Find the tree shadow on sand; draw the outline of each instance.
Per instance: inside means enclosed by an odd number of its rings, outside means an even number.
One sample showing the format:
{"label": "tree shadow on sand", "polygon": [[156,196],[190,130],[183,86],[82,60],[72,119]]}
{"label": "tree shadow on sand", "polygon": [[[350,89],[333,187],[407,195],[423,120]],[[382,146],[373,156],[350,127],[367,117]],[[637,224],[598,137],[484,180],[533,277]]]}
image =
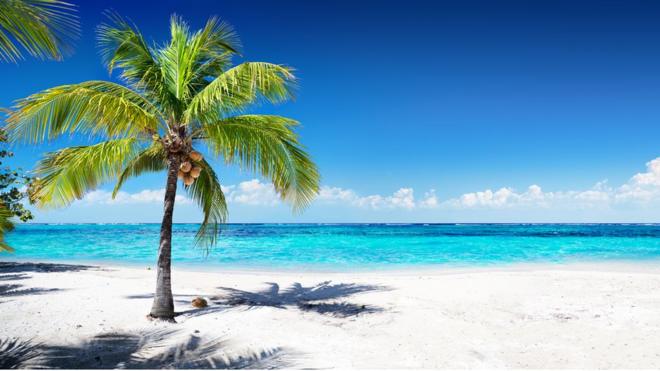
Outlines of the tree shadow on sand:
{"label": "tree shadow on sand", "polygon": [[[221,312],[233,307],[240,307],[251,308],[268,306],[282,309],[295,308],[307,312],[314,312],[324,315],[343,318],[372,313],[383,312],[383,308],[371,305],[350,303],[344,300],[353,295],[366,292],[390,290],[384,286],[349,283],[332,284],[329,280],[312,286],[306,287],[299,283],[295,283],[282,291],[277,283],[267,282],[268,289],[253,292],[224,287],[217,287],[226,293],[218,296],[197,294],[174,294],[174,302],[180,305],[189,305],[194,298],[200,296],[210,297],[210,303],[209,307],[191,309],[179,312],[175,315],[191,318]],[[150,299],[154,297],[152,293],[125,296],[129,299]]]}
{"label": "tree shadow on sand", "polygon": [[16,284],[10,284],[4,285],[0,285],[0,297],[13,297],[31,295],[36,295],[50,293],[58,291],[62,291],[62,289],[52,288],[49,289],[45,288],[30,288],[20,289],[24,285]]}
{"label": "tree shadow on sand", "polygon": [[98,267],[82,265],[61,264],[53,263],[42,263],[20,262],[0,262],[0,273],[11,273],[34,272],[48,273],[53,272],[75,272]]}
{"label": "tree shadow on sand", "polygon": [[91,266],[49,263],[0,262],[0,282],[9,282],[6,284],[0,284],[0,298],[5,297],[15,297],[20,296],[45,294],[63,290],[58,288],[22,288],[24,285],[14,282],[26,280],[31,278],[30,272],[44,273],[61,272],[76,272],[92,268],[96,268]]}
{"label": "tree shadow on sand", "polygon": [[381,312],[383,308],[375,306],[350,303],[343,300],[355,294],[367,292],[389,290],[389,288],[383,286],[346,283],[333,284],[329,280],[313,286],[306,287],[299,283],[295,283],[281,291],[279,284],[270,282],[265,284],[269,286],[265,290],[253,292],[224,287],[218,287],[227,294],[213,298],[215,304],[231,306],[245,306],[249,308],[268,306],[282,309],[295,308],[304,311],[314,312],[335,317],[349,317],[361,314]]}
{"label": "tree shadow on sand", "polygon": [[4,298],[20,296],[29,295],[38,295],[51,293],[57,291],[62,291],[62,289],[48,289],[40,287],[33,287],[22,289],[23,285],[15,284],[10,284],[4,285],[0,285],[0,298]]}
{"label": "tree shadow on sand", "polygon": [[228,342],[221,339],[206,340],[196,335],[181,336],[177,330],[162,329],[140,331],[133,333],[108,333],[96,335],[78,345],[54,346],[13,339],[0,339],[0,368],[52,368],[75,369],[146,369],[187,368],[204,369],[209,368],[232,369],[268,369],[293,367],[294,354],[282,348],[263,349],[258,351],[249,351],[244,354],[226,353],[222,350],[228,347]]}
{"label": "tree shadow on sand", "polygon": [[24,273],[19,273],[17,274],[8,274],[0,275],[0,281],[12,281],[23,280],[31,278],[30,276]]}

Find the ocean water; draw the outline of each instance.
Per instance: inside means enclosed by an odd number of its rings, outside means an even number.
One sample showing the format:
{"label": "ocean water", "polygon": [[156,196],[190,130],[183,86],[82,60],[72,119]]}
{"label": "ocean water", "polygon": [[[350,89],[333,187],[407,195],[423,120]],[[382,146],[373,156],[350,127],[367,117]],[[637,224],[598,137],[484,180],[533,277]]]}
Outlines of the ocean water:
{"label": "ocean water", "polygon": [[[173,264],[180,266],[270,269],[345,270],[397,268],[444,265],[461,266],[477,266],[515,263],[621,261],[660,261],[660,225],[602,224],[549,224],[533,225],[511,224],[410,224],[395,225],[373,224],[322,225],[314,224],[232,224],[223,226],[217,246],[209,252],[194,246],[195,224],[178,224],[174,226],[173,247]],[[45,224],[23,224],[8,236],[8,242],[17,249],[14,254],[0,253],[0,260],[41,260],[152,266],[156,259],[160,226],[156,224],[114,224],[110,225],[80,224],[49,225]]]}

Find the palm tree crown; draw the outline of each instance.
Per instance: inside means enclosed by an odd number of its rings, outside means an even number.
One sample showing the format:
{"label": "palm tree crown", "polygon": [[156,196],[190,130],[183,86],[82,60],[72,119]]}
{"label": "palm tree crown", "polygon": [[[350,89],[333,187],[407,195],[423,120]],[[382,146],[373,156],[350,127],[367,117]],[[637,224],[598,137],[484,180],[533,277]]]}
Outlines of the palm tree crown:
{"label": "palm tree crown", "polygon": [[31,201],[42,207],[65,206],[105,182],[116,179],[115,195],[127,179],[145,173],[171,169],[175,166],[189,196],[198,203],[205,215],[198,234],[198,241],[214,243],[219,225],[227,218],[227,207],[218,177],[200,152],[205,149],[231,163],[270,179],[279,195],[298,209],[307,206],[319,190],[319,173],[293,130],[297,122],[288,118],[271,115],[242,114],[247,107],[260,101],[280,102],[292,98],[295,80],[292,70],[285,66],[261,62],[245,62],[232,67],[232,58],[241,49],[238,37],[229,25],[212,17],[201,30],[193,33],[181,18],[173,15],[170,22],[171,41],[163,46],[149,46],[136,27],[117,15],[110,15],[111,22],[98,27],[98,41],[104,61],[110,71],[119,70],[122,84],[105,81],[90,81],[51,88],[17,101],[7,120],[11,140],[32,143],[44,142],[65,134],[82,133],[103,141],[90,145],[70,147],[46,154],[34,170],[37,178],[30,190]]}

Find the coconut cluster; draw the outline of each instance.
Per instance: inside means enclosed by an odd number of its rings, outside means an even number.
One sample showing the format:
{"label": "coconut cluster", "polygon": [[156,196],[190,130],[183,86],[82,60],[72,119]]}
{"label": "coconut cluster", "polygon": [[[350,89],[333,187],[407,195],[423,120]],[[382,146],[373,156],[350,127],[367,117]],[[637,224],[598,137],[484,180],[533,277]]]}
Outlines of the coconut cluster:
{"label": "coconut cluster", "polygon": [[203,158],[202,154],[194,150],[189,153],[188,158],[183,161],[180,165],[178,173],[178,177],[183,180],[183,181],[186,186],[190,186],[201,174],[202,168],[194,163],[200,162]]}

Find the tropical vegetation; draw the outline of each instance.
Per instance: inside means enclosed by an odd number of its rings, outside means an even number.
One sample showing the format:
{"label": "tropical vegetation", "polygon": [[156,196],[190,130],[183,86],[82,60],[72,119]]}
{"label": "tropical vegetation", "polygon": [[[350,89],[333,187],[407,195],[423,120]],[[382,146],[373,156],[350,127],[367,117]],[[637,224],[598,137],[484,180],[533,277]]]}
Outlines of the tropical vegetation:
{"label": "tropical vegetation", "polygon": [[[6,233],[14,229],[14,224],[12,220],[15,216],[22,221],[27,221],[33,218],[32,214],[22,203],[25,193],[23,189],[30,179],[21,169],[13,169],[7,166],[0,168],[0,251],[14,251],[5,241],[4,237]],[[1,166],[5,158],[13,157],[14,153],[6,148],[0,149],[0,164]],[[4,131],[0,129],[0,144],[5,144],[7,139]]]}
{"label": "tropical vegetation", "polygon": [[45,155],[34,170],[36,178],[29,190],[31,201],[40,207],[66,206],[107,181],[116,180],[114,196],[128,179],[149,172],[166,172],[166,182],[157,266],[157,283],[150,317],[171,320],[175,317],[171,285],[171,253],[173,213],[179,178],[188,195],[203,210],[203,219],[197,235],[197,243],[208,249],[216,242],[219,225],[227,218],[227,204],[218,176],[203,153],[221,158],[226,163],[257,173],[270,180],[280,196],[298,210],[308,205],[318,192],[320,175],[294,130],[298,123],[290,118],[272,115],[249,114],[246,109],[259,102],[281,102],[292,98],[296,80],[290,67],[264,62],[244,62],[233,66],[231,59],[239,54],[240,43],[237,35],[229,25],[211,17],[202,29],[193,33],[180,17],[172,16],[170,23],[170,41],[162,45],[148,44],[136,26],[116,15],[111,15],[109,22],[98,27],[98,42],[104,62],[111,73],[116,70],[122,83],[91,81],[54,87],[17,101],[7,120],[10,140],[31,143],[42,143],[66,134],[83,134],[96,140],[93,144],[65,148]]}

